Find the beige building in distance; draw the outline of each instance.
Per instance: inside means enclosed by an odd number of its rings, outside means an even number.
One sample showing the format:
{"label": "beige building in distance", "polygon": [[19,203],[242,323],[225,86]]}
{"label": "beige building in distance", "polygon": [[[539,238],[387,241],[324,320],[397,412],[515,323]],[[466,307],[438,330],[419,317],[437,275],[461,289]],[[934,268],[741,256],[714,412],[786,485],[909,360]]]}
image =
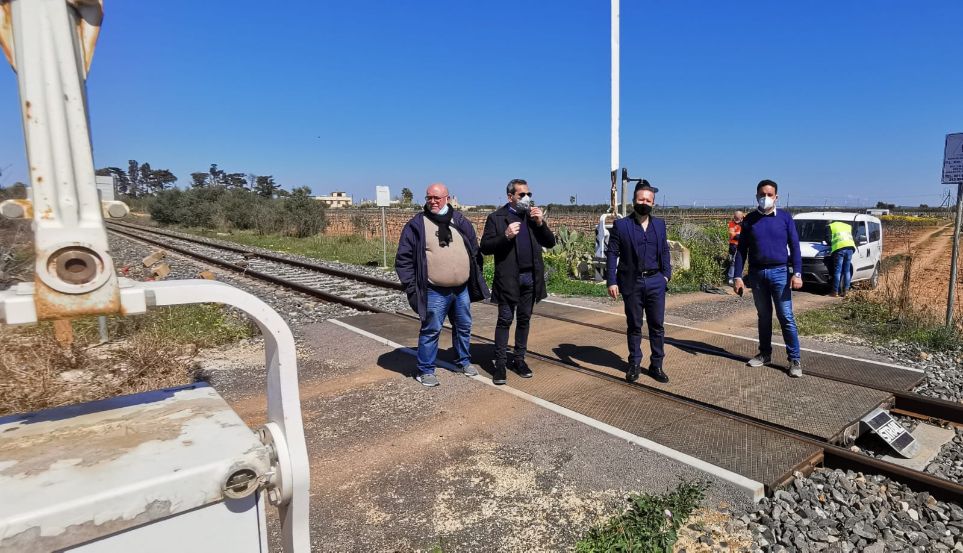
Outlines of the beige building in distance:
{"label": "beige building in distance", "polygon": [[353,206],[353,201],[352,197],[347,195],[346,192],[334,191],[330,195],[322,196],[316,196],[315,199],[325,204],[326,207],[331,208],[341,208]]}

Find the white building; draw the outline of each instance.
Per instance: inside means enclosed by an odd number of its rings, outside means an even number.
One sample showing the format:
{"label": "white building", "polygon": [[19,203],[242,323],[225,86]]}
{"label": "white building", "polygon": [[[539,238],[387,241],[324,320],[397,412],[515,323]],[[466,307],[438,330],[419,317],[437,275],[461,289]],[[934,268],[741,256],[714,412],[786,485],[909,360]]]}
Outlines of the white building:
{"label": "white building", "polygon": [[329,208],[341,208],[353,206],[353,201],[352,197],[347,195],[346,192],[334,191],[330,195],[322,196],[316,196],[315,199],[325,204]]}

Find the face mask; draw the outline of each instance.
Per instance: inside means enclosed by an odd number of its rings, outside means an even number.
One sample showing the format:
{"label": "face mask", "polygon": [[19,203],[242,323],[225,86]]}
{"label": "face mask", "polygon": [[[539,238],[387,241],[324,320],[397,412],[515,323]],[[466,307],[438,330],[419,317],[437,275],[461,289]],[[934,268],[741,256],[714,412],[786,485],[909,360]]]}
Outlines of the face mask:
{"label": "face mask", "polygon": [[[439,210],[438,215],[444,215],[447,213],[449,205],[447,203],[443,208]],[[430,204],[426,202],[424,206],[424,212],[427,213],[431,213],[431,206]]]}
{"label": "face mask", "polygon": [[532,205],[532,200],[531,196],[525,196],[516,202],[515,210],[521,214],[527,213],[530,209]]}
{"label": "face mask", "polygon": [[761,197],[757,198],[758,207],[760,211],[768,211],[772,209],[775,205],[775,201],[773,198],[766,196]]}
{"label": "face mask", "polygon": [[639,215],[644,217],[649,215],[653,211],[653,206],[648,204],[634,204],[634,212]]}

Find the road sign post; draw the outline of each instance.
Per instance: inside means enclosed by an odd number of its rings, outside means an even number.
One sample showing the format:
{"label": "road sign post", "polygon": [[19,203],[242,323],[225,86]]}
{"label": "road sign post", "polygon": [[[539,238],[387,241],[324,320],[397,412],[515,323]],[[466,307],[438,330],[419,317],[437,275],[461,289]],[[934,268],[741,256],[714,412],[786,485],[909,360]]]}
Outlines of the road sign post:
{"label": "road sign post", "polygon": [[383,243],[383,267],[387,268],[386,239],[386,208],[390,206],[390,190],[388,186],[377,186],[376,188],[377,206],[381,208]]}
{"label": "road sign post", "polygon": [[957,184],[956,214],[955,219],[952,253],[946,316],[946,326],[952,329],[953,323],[958,266],[959,245],[961,221],[963,217],[963,133],[955,133],[946,135],[942,183],[947,184]]}

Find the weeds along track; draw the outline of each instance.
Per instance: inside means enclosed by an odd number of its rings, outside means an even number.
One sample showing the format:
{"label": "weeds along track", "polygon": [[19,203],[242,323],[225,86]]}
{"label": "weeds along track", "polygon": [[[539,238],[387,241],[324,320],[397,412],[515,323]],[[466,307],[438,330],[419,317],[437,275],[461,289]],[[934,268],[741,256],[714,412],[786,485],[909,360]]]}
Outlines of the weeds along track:
{"label": "weeds along track", "polygon": [[205,239],[142,226],[108,223],[108,231],[118,235],[137,240],[251,277],[262,280],[330,302],[340,304],[364,312],[393,312],[400,304],[406,304],[401,283],[356,271],[351,271],[321,263],[301,260],[288,257],[220,243]]}

